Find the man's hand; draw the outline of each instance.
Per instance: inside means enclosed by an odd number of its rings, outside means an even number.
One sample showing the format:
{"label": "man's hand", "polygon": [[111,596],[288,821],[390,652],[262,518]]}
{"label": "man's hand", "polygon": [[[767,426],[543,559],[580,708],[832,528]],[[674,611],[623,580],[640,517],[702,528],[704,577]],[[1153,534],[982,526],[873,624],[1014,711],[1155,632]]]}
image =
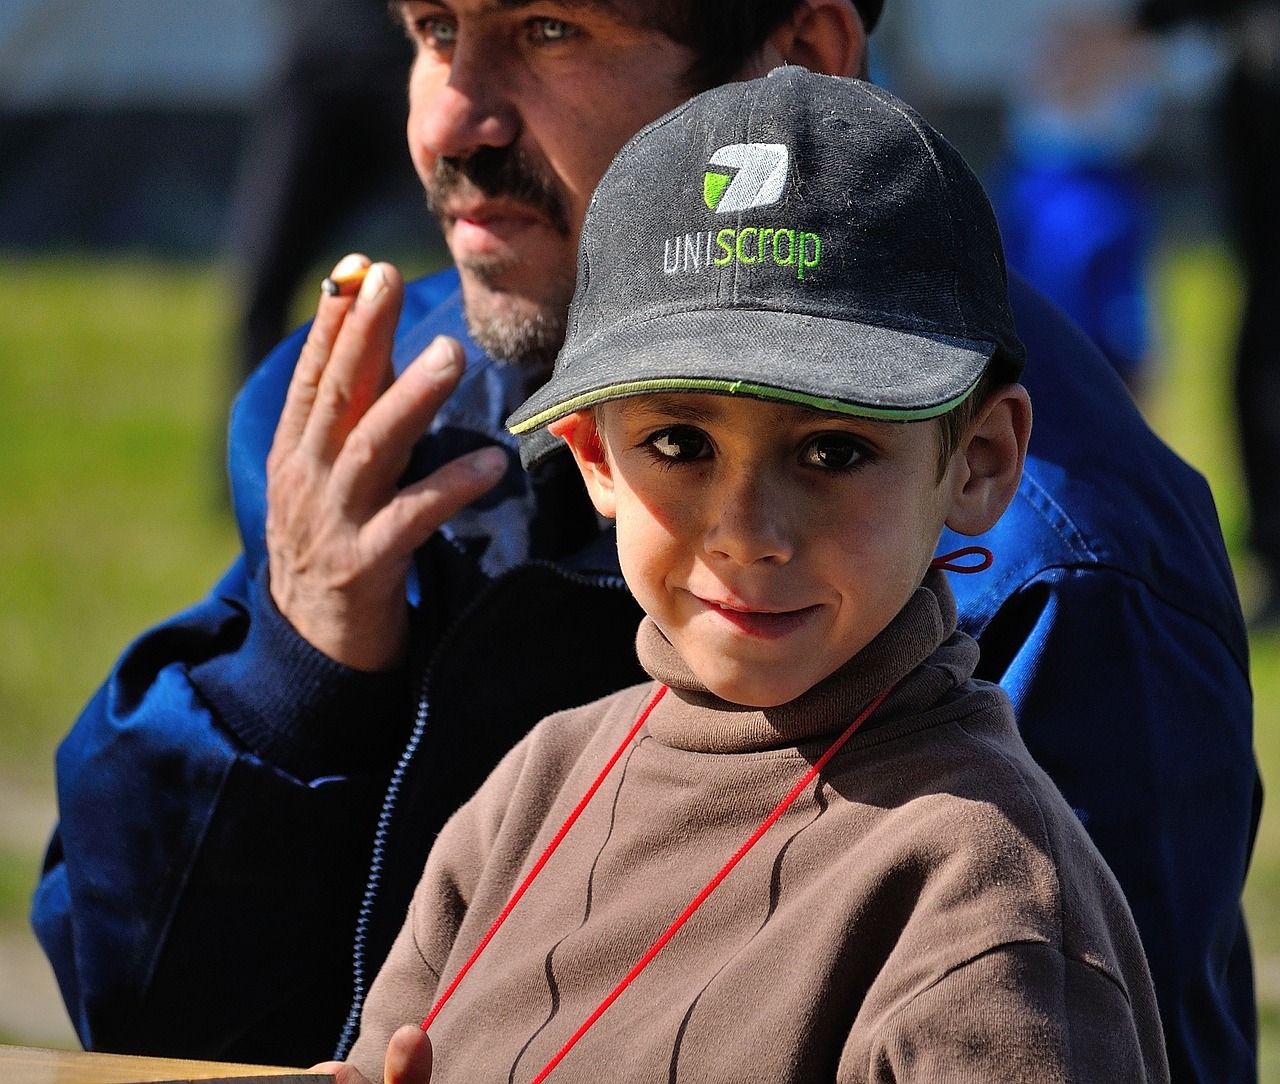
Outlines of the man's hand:
{"label": "man's hand", "polygon": [[[432,1050],[429,1037],[418,1026],[406,1025],[395,1032],[390,1040],[384,1064],[384,1084],[429,1084],[432,1066]],[[312,1067],[309,1071],[313,1073],[328,1073],[333,1076],[335,1084],[373,1084],[353,1067],[343,1062],[327,1062]]]}
{"label": "man's hand", "polygon": [[455,340],[438,338],[395,380],[390,360],[394,329],[403,298],[403,282],[394,267],[351,255],[339,263],[333,277],[369,266],[357,297],[324,296],[295,369],[267,463],[267,541],[271,593],[276,605],[302,637],[331,658],[353,668],[370,671],[391,668],[403,659],[408,637],[408,611],[404,591],[414,550],[461,508],[491,488],[505,471],[506,453],[490,447],[462,457],[401,491],[396,486],[414,445],[456,385],[464,366],[463,351]]}

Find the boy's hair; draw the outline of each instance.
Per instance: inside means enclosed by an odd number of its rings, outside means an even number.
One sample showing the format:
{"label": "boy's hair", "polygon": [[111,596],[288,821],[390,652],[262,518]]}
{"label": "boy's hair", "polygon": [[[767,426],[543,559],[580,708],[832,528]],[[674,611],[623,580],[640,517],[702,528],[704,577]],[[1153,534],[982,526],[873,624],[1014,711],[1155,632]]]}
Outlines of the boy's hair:
{"label": "boy's hair", "polygon": [[1002,382],[988,370],[979,380],[971,393],[956,408],[938,417],[940,447],[939,451],[938,478],[942,478],[952,457],[959,447],[970,424],[980,412],[995,388]]}
{"label": "boy's hair", "polygon": [[507,420],[529,467],[559,447],[544,427],[558,418],[607,400],[653,392],[685,391],[748,396],[875,420],[918,421],[960,413],[942,425],[944,447],[953,448],[984,397],[973,392],[985,372],[997,383],[1017,381],[1026,355],[1009,308],[1003,252],[995,217],[980,182],[955,149],[902,101],[870,83],[786,67],[762,79],[728,84],[703,93],[641,131],[615,158],[593,195],[581,232],[577,287],[553,375]]}

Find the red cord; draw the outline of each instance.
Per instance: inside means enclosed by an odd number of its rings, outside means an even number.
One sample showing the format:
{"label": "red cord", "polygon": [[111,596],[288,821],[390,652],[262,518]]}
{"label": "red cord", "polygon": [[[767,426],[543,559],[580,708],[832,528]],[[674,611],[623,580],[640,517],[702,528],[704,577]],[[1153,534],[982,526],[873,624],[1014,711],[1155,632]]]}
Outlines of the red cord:
{"label": "red cord", "polygon": [[[577,1043],[676,934],[736,866],[794,802],[889,694],[891,686],[877,695],[813,765],[736,852],[641,957],[631,970],[580,1026],[560,1050],[530,1084],[541,1084]],[[618,748],[566,820],[465,963],[423,1021],[421,1030],[426,1031],[467,973],[488,945],[563,840],[667,690],[663,685],[645,708]]]}
{"label": "red cord", "polygon": [[657,691],[623,741],[561,827],[461,969],[424,1019],[420,1029],[425,1032],[466,974],[498,931],[523,895],[553,854],[641,727],[667,690],[665,684]]}
{"label": "red cord", "polygon": [[[989,569],[994,562],[994,554],[988,549],[982,546],[972,545],[933,558],[930,567],[956,573],[978,573]],[[976,564],[966,565],[958,564],[957,559],[977,555],[981,560]]]}
{"label": "red cord", "polygon": [[626,976],[583,1023],[562,1048],[533,1080],[530,1084],[541,1084],[567,1054],[630,984],[648,965],[749,851],[807,787],[822,769],[881,703],[891,690],[891,686],[881,692],[837,739],[766,818],[749,838],[645,953]]}

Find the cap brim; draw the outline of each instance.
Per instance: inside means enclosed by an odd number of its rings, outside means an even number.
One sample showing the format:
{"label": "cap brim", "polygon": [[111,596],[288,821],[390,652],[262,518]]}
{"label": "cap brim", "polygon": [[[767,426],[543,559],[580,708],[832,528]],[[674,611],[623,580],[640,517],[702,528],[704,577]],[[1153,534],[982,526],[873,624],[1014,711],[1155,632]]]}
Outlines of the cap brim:
{"label": "cap brim", "polygon": [[617,322],[563,354],[550,381],[532,395],[507,421],[508,428],[522,439],[522,456],[528,465],[544,457],[553,445],[529,438],[553,420],[611,399],[670,391],[744,395],[868,418],[904,421],[926,419],[946,412],[962,401],[978,381],[995,352],[996,344],[802,314],[752,310],[673,312],[641,322]]}

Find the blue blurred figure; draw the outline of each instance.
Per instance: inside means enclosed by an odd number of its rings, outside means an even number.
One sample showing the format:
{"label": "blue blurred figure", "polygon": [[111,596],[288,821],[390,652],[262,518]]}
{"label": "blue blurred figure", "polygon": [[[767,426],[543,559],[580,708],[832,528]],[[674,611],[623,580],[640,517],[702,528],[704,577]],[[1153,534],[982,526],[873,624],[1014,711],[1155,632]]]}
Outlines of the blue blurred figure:
{"label": "blue blurred figure", "polygon": [[1196,22],[1221,32],[1232,53],[1231,71],[1219,104],[1219,128],[1232,230],[1244,278],[1245,298],[1235,355],[1234,394],[1248,504],[1247,543],[1265,578],[1265,587],[1250,617],[1254,629],[1280,628],[1280,198],[1280,0],[1139,0],[1116,18],[1096,21],[1063,40],[1061,70],[1076,73],[1075,82],[1084,84],[1102,56],[1113,70],[1122,71],[1154,44],[1156,34]]}
{"label": "blue blurred figure", "polygon": [[[1150,313],[1146,278],[1158,229],[1151,195],[1142,173],[1139,158],[1156,128],[1160,98],[1157,82],[1149,64],[1128,65],[1097,73],[1082,87],[1073,69],[1064,77],[1056,48],[1062,28],[1069,37],[1083,21],[1079,9],[1048,22],[1045,35],[1009,101],[1007,121],[1007,153],[992,187],[1009,261],[1048,296],[1060,304],[1097,343],[1135,396],[1139,396],[1151,349]],[[1081,9],[1068,0],[1063,8]]]}

